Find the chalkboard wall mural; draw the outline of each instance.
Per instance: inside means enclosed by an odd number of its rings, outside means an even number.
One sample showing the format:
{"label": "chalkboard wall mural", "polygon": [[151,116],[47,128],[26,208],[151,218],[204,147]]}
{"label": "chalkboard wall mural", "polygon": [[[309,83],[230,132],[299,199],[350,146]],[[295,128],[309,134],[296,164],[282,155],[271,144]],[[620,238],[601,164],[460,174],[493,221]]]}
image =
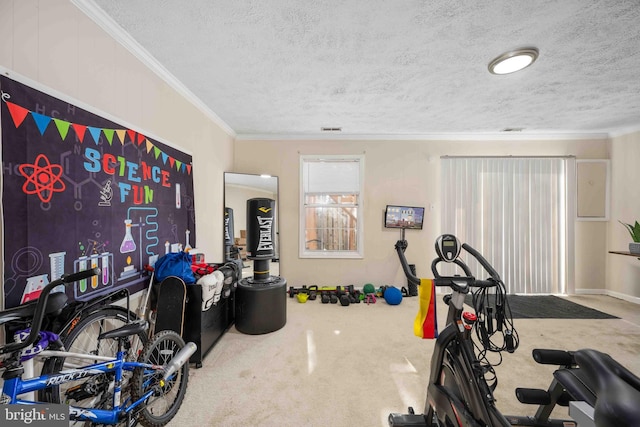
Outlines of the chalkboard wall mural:
{"label": "chalkboard wall mural", "polygon": [[67,101],[52,96],[11,78],[0,76],[0,110],[2,157],[2,187],[5,307],[12,307],[36,298],[43,286],[65,274],[93,267],[101,267],[102,275],[78,282],[65,290],[70,298],[83,300],[125,287],[133,293],[148,285],[149,276],[143,269],[168,251],[195,246],[195,219],[191,156],[151,138],[136,129],[116,123]]}

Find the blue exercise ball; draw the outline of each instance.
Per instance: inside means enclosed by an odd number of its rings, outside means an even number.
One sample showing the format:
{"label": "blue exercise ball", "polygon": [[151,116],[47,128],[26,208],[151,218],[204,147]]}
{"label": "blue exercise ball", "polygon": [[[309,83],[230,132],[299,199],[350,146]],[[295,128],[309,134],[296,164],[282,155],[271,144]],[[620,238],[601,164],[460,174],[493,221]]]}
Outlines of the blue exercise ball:
{"label": "blue exercise ball", "polygon": [[387,287],[384,292],[384,298],[388,305],[399,305],[402,301],[402,294],[400,290],[398,288],[394,287]]}

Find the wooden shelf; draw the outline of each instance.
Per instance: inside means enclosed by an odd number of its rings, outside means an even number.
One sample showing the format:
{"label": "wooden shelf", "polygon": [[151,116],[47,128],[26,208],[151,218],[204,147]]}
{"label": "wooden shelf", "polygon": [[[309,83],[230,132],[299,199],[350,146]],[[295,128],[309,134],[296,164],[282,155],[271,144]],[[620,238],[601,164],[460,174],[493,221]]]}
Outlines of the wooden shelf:
{"label": "wooden shelf", "polygon": [[609,253],[614,254],[629,256],[632,256],[637,258],[640,259],[640,254],[630,253],[632,252],[626,251],[609,251]]}

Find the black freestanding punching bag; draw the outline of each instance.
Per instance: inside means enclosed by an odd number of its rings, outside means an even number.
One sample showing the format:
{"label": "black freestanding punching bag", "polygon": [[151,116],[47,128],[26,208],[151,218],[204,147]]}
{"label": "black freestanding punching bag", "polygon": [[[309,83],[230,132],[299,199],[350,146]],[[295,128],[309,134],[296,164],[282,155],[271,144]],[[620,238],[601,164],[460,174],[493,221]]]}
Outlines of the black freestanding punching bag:
{"label": "black freestanding punching bag", "polygon": [[262,334],[275,331],[283,327],[286,322],[286,280],[278,276],[271,276],[269,269],[270,261],[275,255],[275,222],[275,201],[267,198],[256,198],[247,200],[247,258],[253,261],[253,277],[243,279],[239,282],[236,292],[236,311],[235,324],[238,331],[248,334]]}

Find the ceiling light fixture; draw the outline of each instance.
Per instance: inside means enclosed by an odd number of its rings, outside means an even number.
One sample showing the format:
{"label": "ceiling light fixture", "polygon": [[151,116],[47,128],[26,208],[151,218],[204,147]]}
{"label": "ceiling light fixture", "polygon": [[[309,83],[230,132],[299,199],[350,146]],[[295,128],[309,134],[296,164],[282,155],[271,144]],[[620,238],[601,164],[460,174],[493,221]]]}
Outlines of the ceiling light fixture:
{"label": "ceiling light fixture", "polygon": [[502,54],[491,61],[488,66],[489,71],[493,74],[501,75],[515,72],[523,69],[534,63],[538,56],[539,52],[537,48],[533,47],[528,47],[526,48],[519,49]]}

